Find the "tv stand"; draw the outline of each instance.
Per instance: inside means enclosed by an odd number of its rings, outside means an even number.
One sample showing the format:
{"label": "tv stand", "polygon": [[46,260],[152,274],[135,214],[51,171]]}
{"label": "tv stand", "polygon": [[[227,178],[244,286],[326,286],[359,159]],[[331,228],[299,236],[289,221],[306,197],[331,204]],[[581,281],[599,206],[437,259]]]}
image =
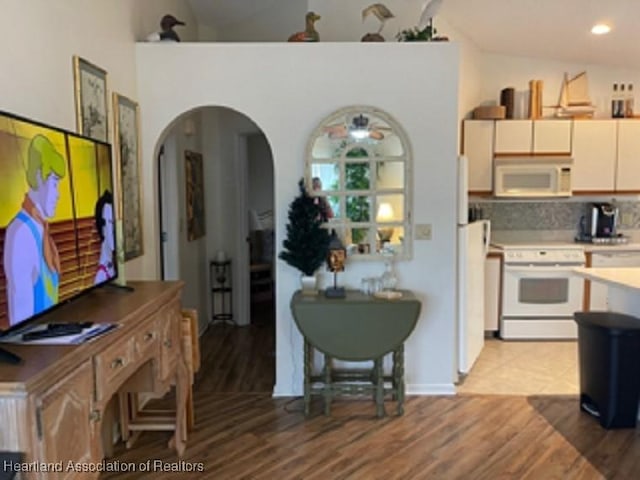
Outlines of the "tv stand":
{"label": "tv stand", "polygon": [[0,347],[0,364],[12,364],[16,365],[22,363],[22,358],[19,356],[11,352]]}
{"label": "tv stand", "polygon": [[136,289],[132,286],[128,285],[122,285],[111,282],[104,285],[106,287],[121,290],[128,292],[132,292]]}
{"label": "tv stand", "polygon": [[[183,350],[181,294],[184,282],[145,281],[132,283],[136,290],[126,295],[113,295],[109,291],[98,288],[43,315],[44,323],[62,323],[72,318],[88,322],[120,324],[118,328],[81,345],[11,345],[11,350],[24,359],[23,365],[9,365],[0,361],[0,451],[23,452],[23,461],[51,464],[99,464],[111,448],[114,398],[116,405],[120,394],[135,393],[163,397],[175,384],[176,390],[175,410],[180,413],[165,422],[175,428],[168,449],[174,447],[179,457],[185,450],[187,434],[185,392],[191,382]],[[60,478],[86,480],[99,478],[99,471],[61,474]],[[45,474],[26,472],[23,480],[50,478]]]}

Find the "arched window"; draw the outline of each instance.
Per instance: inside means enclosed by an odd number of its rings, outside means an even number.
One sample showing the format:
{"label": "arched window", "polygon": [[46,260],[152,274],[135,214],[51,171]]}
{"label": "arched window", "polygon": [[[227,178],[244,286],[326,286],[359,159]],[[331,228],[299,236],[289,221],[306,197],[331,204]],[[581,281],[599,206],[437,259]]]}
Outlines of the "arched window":
{"label": "arched window", "polygon": [[380,254],[392,250],[400,258],[410,258],[412,250],[411,217],[411,198],[408,181],[411,177],[411,157],[408,139],[403,129],[389,114],[372,107],[354,106],[342,109],[330,115],[314,130],[307,147],[306,181],[309,191],[326,206],[327,228],[334,229],[342,240],[350,257],[377,258]]}

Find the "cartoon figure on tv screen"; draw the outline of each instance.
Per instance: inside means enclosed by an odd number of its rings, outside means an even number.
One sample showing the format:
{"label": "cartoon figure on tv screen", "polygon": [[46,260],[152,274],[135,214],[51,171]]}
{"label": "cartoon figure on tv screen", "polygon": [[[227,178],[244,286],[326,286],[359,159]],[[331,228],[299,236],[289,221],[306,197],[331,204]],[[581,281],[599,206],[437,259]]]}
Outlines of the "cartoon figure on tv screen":
{"label": "cartoon figure on tv screen", "polygon": [[95,223],[97,231],[101,241],[101,247],[98,268],[95,276],[94,283],[99,284],[115,276],[114,251],[115,251],[114,230],[113,196],[110,191],[105,190],[98,200],[95,207]]}
{"label": "cartoon figure on tv screen", "polygon": [[59,182],[66,174],[66,162],[48,138],[42,135],[35,135],[31,141],[28,150],[26,177],[29,188],[25,196],[21,209],[10,222],[6,231],[4,261],[7,284],[7,296],[9,324],[13,325],[57,303],[61,269],[58,251],[50,232],[48,220],[54,216],[59,198]]}

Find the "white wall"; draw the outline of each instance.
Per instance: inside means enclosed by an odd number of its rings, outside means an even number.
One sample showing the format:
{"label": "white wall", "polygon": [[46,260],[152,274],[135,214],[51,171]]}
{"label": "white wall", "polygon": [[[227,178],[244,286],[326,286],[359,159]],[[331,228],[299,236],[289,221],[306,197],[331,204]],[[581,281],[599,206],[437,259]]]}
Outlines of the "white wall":
{"label": "white wall", "polygon": [[[423,303],[423,310],[415,331],[407,344],[407,381],[410,391],[453,391],[455,314],[455,169],[457,126],[458,50],[454,44],[352,44],[320,43],[303,46],[287,44],[226,44],[168,45],[162,48],[147,44],[138,45],[138,82],[149,87],[140,94],[141,109],[147,114],[142,133],[144,151],[151,152],[167,126],[180,114],[198,106],[218,105],[232,108],[248,116],[265,134],[274,155],[276,243],[278,249],[285,234],[286,212],[297,191],[297,181],[304,173],[304,152],[308,137],[318,122],[333,111],[350,104],[372,105],[387,111],[404,126],[412,143],[414,160],[414,222],[433,224],[433,241],[414,242],[414,260],[399,263],[397,268],[402,287],[414,290]],[[275,394],[280,395],[300,394],[302,381],[302,342],[289,311],[289,299],[299,284],[299,272],[279,261],[276,270],[277,364]],[[372,272],[382,274],[382,263],[349,262],[345,278],[346,285],[357,288],[361,277]],[[142,270],[151,278],[157,271],[156,246],[151,235]],[[143,174],[146,192],[154,192],[156,173],[152,162],[145,157]],[[145,218],[145,232],[156,230],[155,218],[150,215]],[[151,209],[154,195],[147,195],[145,207]],[[190,80],[188,88],[182,88],[185,78]],[[412,65],[410,75],[404,75],[408,65]],[[380,57],[386,59],[381,69]]]}
{"label": "white wall", "polygon": [[[279,42],[286,41],[290,34],[304,29],[307,10],[306,2],[299,0],[272,0],[269,8],[263,10],[259,13],[240,22],[220,26],[216,30],[215,40],[219,42]],[[210,35],[202,38],[211,39]]]}
{"label": "white wall", "polygon": [[269,210],[273,210],[273,167],[272,154],[268,143],[263,134],[255,134],[248,137],[249,182],[248,189],[249,208],[254,210],[259,214]]}
{"label": "white wall", "polygon": [[[487,103],[499,104],[500,91],[506,87],[514,87],[522,100],[521,105],[516,110],[525,118],[527,114],[529,80],[539,79],[544,81],[543,100],[543,106],[558,104],[562,80],[565,72],[571,77],[583,71],[587,71],[591,101],[597,108],[596,117],[610,118],[610,103],[613,83],[633,83],[636,90],[640,84],[640,71],[636,70],[589,64],[582,64],[535,58],[510,56],[487,53],[482,53],[479,60],[481,65],[481,78],[479,103]],[[543,109],[543,115],[553,115],[553,109]]]}

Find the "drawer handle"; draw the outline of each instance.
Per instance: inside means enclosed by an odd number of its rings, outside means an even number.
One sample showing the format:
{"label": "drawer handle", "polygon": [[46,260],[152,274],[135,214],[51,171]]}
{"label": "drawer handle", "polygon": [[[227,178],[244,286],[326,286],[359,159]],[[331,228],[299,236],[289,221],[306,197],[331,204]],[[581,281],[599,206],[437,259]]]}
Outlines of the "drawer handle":
{"label": "drawer handle", "polygon": [[98,410],[92,410],[89,415],[89,420],[92,422],[97,422],[101,420],[101,412]]}
{"label": "drawer handle", "polygon": [[171,339],[168,339],[164,341],[164,346],[168,348],[171,348],[172,347],[172,343]]}
{"label": "drawer handle", "polygon": [[154,337],[154,336],[153,332],[149,332],[145,334],[144,339],[145,341],[149,341],[153,339]]}
{"label": "drawer handle", "polygon": [[112,361],[111,366],[112,369],[118,368],[123,366],[125,362],[123,358],[121,357],[119,357]]}

